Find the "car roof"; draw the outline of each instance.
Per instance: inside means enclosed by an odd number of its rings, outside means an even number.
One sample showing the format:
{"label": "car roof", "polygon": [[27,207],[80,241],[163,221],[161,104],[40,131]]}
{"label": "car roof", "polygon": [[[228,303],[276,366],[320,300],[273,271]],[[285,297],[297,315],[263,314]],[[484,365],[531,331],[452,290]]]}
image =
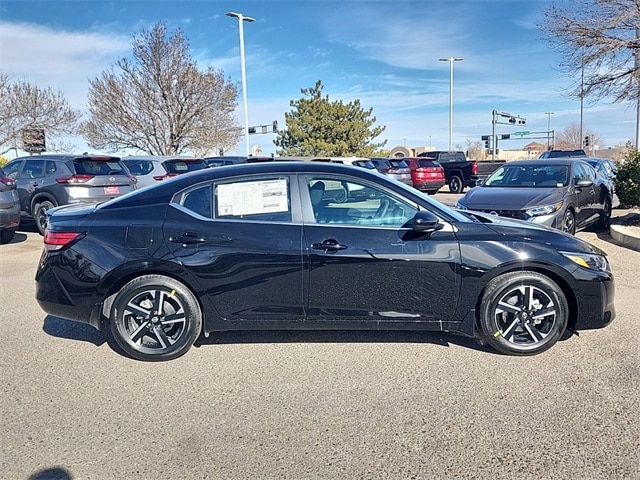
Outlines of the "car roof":
{"label": "car roof", "polygon": [[15,158],[14,160],[39,159],[54,160],[67,161],[65,160],[88,159],[113,159],[119,161],[123,159],[121,157],[103,154],[90,154],[85,154],[45,154],[24,156]]}
{"label": "car roof", "polygon": [[118,198],[118,205],[123,205],[130,201],[133,205],[139,202],[160,203],[167,201],[175,192],[199,183],[219,179],[231,178],[246,175],[258,175],[299,173],[304,174],[346,174],[364,179],[370,179],[380,182],[380,177],[374,171],[337,163],[325,162],[281,161],[274,161],[270,162],[246,163],[228,165],[223,168],[206,168],[179,175],[169,180],[160,182],[149,189],[144,189],[134,192],[134,198],[127,195],[131,200],[124,197]]}
{"label": "car roof", "polygon": [[531,165],[535,166],[544,165],[570,165],[576,163],[586,163],[585,158],[579,157],[557,157],[555,158],[544,158],[540,159],[538,158],[534,159],[522,160],[510,161],[504,164],[503,166],[507,167],[511,165],[518,165],[527,166]]}

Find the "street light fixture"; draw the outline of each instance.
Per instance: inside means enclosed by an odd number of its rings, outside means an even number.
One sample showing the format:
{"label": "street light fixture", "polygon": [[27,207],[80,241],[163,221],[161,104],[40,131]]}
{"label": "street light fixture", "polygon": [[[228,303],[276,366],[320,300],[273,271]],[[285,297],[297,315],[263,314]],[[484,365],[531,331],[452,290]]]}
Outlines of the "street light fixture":
{"label": "street light fixture", "polygon": [[[546,114],[548,117],[547,139],[547,148],[549,149],[551,145],[551,140],[550,142],[551,137],[550,133],[551,133],[550,125],[550,121],[551,115],[552,115],[556,112],[545,112],[545,116]],[[555,137],[553,143],[555,144]]]}
{"label": "street light fixture", "polygon": [[440,58],[439,61],[445,61],[449,62],[450,66],[450,89],[449,122],[449,151],[453,150],[453,139],[452,141],[453,133],[453,68],[454,62],[464,60],[463,58],[457,57],[450,57],[446,58]]}
{"label": "street light fixture", "polygon": [[240,13],[232,12],[227,12],[226,16],[238,18],[240,43],[241,67],[243,97],[244,109],[244,133],[246,145],[246,155],[249,156],[250,154],[249,129],[248,112],[247,90],[246,83],[245,55],[244,48],[244,41],[243,22],[255,22],[255,19],[251,17],[247,17]]}

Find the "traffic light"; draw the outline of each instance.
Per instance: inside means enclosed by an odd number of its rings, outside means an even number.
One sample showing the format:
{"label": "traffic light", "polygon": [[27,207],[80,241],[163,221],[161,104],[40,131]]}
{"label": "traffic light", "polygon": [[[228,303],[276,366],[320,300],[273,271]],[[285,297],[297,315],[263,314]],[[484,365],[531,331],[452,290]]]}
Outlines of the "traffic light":
{"label": "traffic light", "polygon": [[513,116],[509,118],[508,122],[512,124],[515,124],[516,122],[516,117],[513,117]]}
{"label": "traffic light", "polygon": [[588,147],[590,144],[590,136],[588,135],[584,137],[584,146]]}
{"label": "traffic light", "polygon": [[526,124],[526,120],[527,119],[523,118],[518,117],[518,122],[517,120],[518,125],[524,125]]}
{"label": "traffic light", "polygon": [[278,124],[277,120],[274,120],[273,123],[273,133],[277,133],[278,131]]}
{"label": "traffic light", "polygon": [[483,135],[482,137],[481,135],[481,140],[484,141],[485,148],[488,149],[490,145],[490,136],[488,135]]}
{"label": "traffic light", "polygon": [[248,129],[248,133],[251,134],[255,134],[256,132],[256,127],[249,127]]}

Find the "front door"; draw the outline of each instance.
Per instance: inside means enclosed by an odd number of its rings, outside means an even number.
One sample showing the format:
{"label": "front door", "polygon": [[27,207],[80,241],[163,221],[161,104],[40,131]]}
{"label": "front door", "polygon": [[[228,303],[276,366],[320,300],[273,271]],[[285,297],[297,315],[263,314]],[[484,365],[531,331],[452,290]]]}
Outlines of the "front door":
{"label": "front door", "polygon": [[[309,297],[308,306],[308,321],[317,323],[319,327],[333,327],[344,321],[344,328],[379,326],[383,328],[399,323],[422,324],[421,328],[440,329],[440,322],[450,318],[456,307],[460,288],[456,266],[460,260],[458,243],[450,225],[444,230],[428,235],[419,235],[406,226],[418,210],[418,206],[400,195],[363,182],[350,180],[347,191],[354,192],[346,203],[336,203],[331,192],[341,186],[337,181],[318,176],[306,176],[306,183],[310,191],[309,200],[313,208],[313,218],[304,225],[304,245],[308,253]],[[318,200],[317,190],[324,190],[322,197]],[[300,195],[304,201],[304,186]]]}

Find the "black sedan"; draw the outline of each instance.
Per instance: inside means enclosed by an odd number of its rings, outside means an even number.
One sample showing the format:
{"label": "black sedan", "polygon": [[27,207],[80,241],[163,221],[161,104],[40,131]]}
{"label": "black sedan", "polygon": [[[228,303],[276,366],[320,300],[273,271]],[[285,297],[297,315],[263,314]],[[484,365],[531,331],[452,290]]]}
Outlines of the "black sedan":
{"label": "black sedan", "polygon": [[[246,164],[192,172],[96,206],[68,206],[51,209],[43,255],[36,273],[36,298],[43,310],[51,315],[86,322],[100,329],[108,329],[127,354],[139,360],[169,360],[186,353],[200,334],[240,329],[376,329],[449,331],[480,338],[501,352],[518,355],[536,354],[550,348],[567,330],[601,328],[614,319],[614,280],[604,252],[572,236],[532,224],[455,211],[402,184],[372,172],[336,164],[309,162],[271,162],[260,164]],[[327,200],[324,192],[329,184],[339,182],[370,194],[348,204]]]}
{"label": "black sedan", "polygon": [[469,191],[457,201],[457,208],[464,210],[473,210],[526,221],[551,227],[573,234],[577,230],[596,224],[603,229],[608,229],[611,214],[613,193],[609,187],[609,183],[599,175],[584,159],[574,158],[561,158],[557,159],[540,159],[509,162],[499,168],[482,183]]}

